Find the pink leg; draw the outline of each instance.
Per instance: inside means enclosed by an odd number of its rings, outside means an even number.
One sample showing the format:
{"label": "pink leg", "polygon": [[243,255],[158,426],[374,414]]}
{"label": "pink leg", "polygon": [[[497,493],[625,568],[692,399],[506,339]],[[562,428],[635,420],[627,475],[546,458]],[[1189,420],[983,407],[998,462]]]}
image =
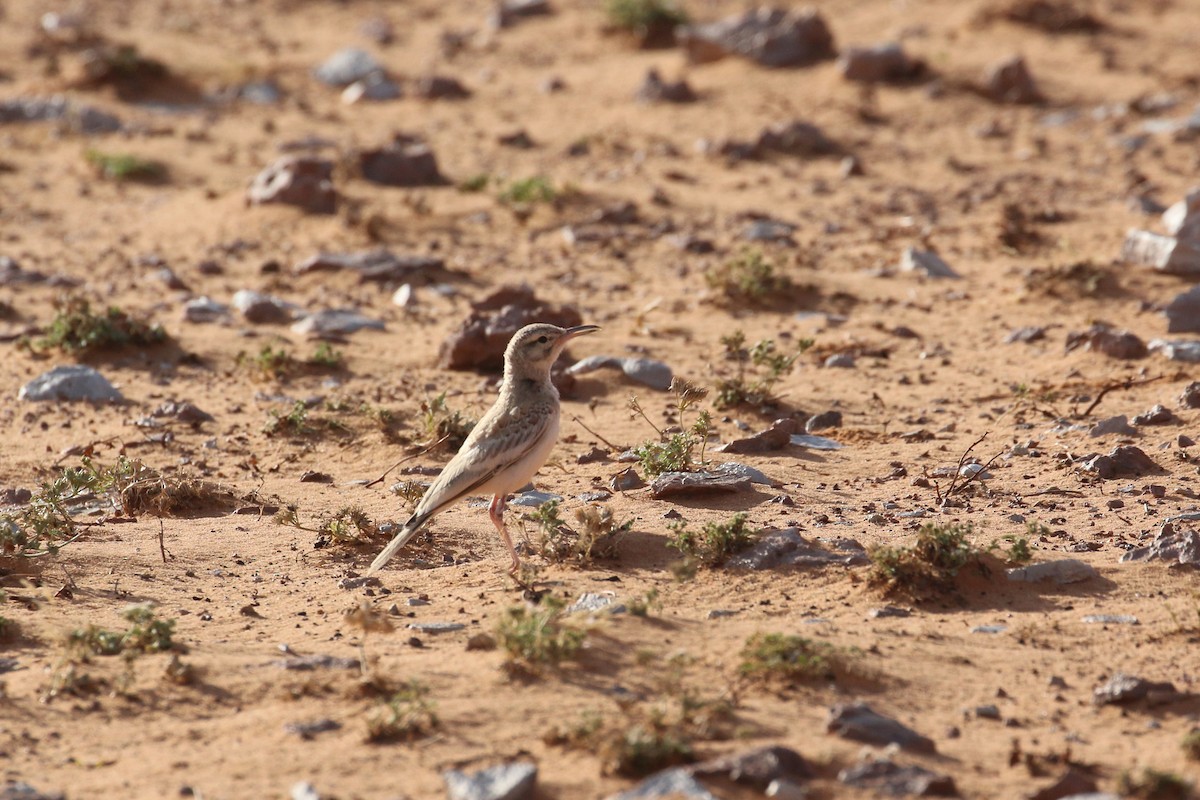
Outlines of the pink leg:
{"label": "pink leg", "polygon": [[506,508],[506,500],[505,496],[497,494],[493,498],[489,508],[489,516],[508,549],[512,558],[512,564],[509,574],[515,577],[520,572],[520,563],[512,541],[503,519],[503,515]]}

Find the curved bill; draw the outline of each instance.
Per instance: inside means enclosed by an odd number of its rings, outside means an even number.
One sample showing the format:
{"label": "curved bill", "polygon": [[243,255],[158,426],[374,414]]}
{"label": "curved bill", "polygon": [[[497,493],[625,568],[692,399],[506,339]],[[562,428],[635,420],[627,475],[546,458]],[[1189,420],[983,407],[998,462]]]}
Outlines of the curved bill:
{"label": "curved bill", "polygon": [[566,329],[559,341],[564,341],[578,336],[588,334],[594,332],[599,331],[601,327],[594,325],[582,325]]}

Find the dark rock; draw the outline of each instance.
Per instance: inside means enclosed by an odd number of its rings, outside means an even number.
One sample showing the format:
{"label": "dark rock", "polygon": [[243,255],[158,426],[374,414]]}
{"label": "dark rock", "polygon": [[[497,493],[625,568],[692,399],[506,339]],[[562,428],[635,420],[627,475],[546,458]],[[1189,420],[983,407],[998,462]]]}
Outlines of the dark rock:
{"label": "dark rock", "polygon": [[1157,404],[1144,413],[1137,415],[1131,420],[1133,425],[1138,426],[1146,426],[1167,424],[1177,420],[1177,418],[1174,413],[1160,404]]}
{"label": "dark rock", "polygon": [[1089,775],[1073,767],[1068,767],[1065,773],[1053,783],[1035,792],[1026,795],[1026,800],[1061,800],[1070,796],[1087,794],[1097,791],[1097,782]]}
{"label": "dark rock", "polygon": [[1046,339],[1046,332],[1047,328],[1044,326],[1026,326],[1012,331],[1005,337],[1004,343],[1014,343],[1019,342],[1026,343],[1030,343]]}
{"label": "dark rock", "polygon": [[1098,437],[1108,435],[1135,436],[1139,435],[1138,431],[1130,426],[1127,417],[1123,415],[1118,415],[1096,422],[1089,431],[1089,436],[1094,437]]}
{"label": "dark rock", "polygon": [[1035,104],[1043,99],[1022,56],[1011,56],[991,66],[984,77],[983,89],[985,94],[995,102],[1013,104]]}
{"label": "dark rock", "polygon": [[903,618],[911,616],[911,610],[900,607],[887,606],[870,609],[868,612],[868,617],[873,618]]}
{"label": "dark rock", "polygon": [[635,99],[640,102],[647,103],[689,103],[694,102],[699,98],[684,79],[672,82],[664,82],[657,70],[652,68],[648,71],[643,83],[635,94]]}
{"label": "dark rock", "polygon": [[568,373],[574,375],[582,375],[602,369],[611,368],[619,369],[628,377],[637,382],[662,391],[669,389],[673,379],[673,372],[669,365],[657,360],[645,358],[623,358],[611,356],[596,355],[580,360],[566,369]]}
{"label": "dark rock", "polygon": [[1158,534],[1151,544],[1128,551],[1121,556],[1121,562],[1130,562],[1160,560],[1175,564],[1200,567],[1200,533],[1193,529],[1179,530],[1170,522],[1163,524]]}
{"label": "dark rock", "polygon": [[1066,350],[1069,352],[1083,345],[1088,350],[1100,352],[1112,358],[1125,359],[1138,359],[1147,356],[1149,351],[1145,343],[1134,334],[1128,331],[1118,331],[1103,323],[1097,323],[1087,330],[1068,334],[1066,341]]}
{"label": "dark rock", "polygon": [[576,464],[600,463],[608,461],[608,451],[599,447],[592,447],[588,452],[579,454],[576,458]]}
{"label": "dark rock", "polygon": [[1083,462],[1082,469],[1089,472],[1093,472],[1102,479],[1109,479],[1122,476],[1140,476],[1146,474],[1159,473],[1163,470],[1139,448],[1132,445],[1115,447],[1108,455],[1094,455]]}
{"label": "dark rock", "polygon": [[805,424],[805,432],[811,434],[819,431],[832,429],[841,427],[843,422],[843,417],[842,412],[835,410],[830,410],[810,417]]}
{"label": "dark rock", "polygon": [[977,706],[974,710],[974,714],[977,718],[998,720],[1002,717],[998,706],[994,704]]}
{"label": "dark rock", "polygon": [[278,324],[290,322],[302,313],[300,309],[294,305],[275,297],[250,290],[239,290],[232,298],[232,306],[240,311],[247,321],[256,324]]}
{"label": "dark rock", "polygon": [[609,488],[615,492],[621,492],[634,490],[642,488],[646,485],[644,481],[632,466],[613,476],[609,482]]}
{"label": "dark rock", "polygon": [[403,91],[400,85],[382,72],[374,72],[346,87],[341,96],[342,101],[347,104],[353,104],[363,100],[372,101],[388,101],[398,99],[403,96]]}
{"label": "dark rock", "polygon": [[123,124],[118,117],[90,106],[77,104],[61,95],[48,98],[16,98],[0,101],[0,124],[55,121],[69,130],[87,135],[118,132],[123,129]]}
{"label": "dark rock", "polygon": [[1116,672],[1106,683],[1093,689],[1093,702],[1097,705],[1135,703],[1144,700],[1153,706],[1179,698],[1180,694],[1171,682],[1153,682],[1134,676]]}
{"label": "dark rock", "polygon": [[24,488],[16,488],[8,487],[0,491],[0,505],[18,505],[28,503],[32,498],[32,492]]}
{"label": "dark rock", "polygon": [[247,191],[247,201],[253,205],[275,203],[294,205],[310,213],[332,214],[336,212],[337,196],[332,181],[333,162],[326,159],[301,155],[288,155],[280,158],[256,176]]}
{"label": "dark rock", "polygon": [[817,540],[806,540],[794,527],[761,533],[751,547],[729,558],[726,562],[726,568],[760,570],[787,567],[813,568],[833,565],[852,566],[870,563],[864,547],[855,540],[840,538],[832,540],[832,549]]}
{"label": "dark rock", "polygon": [[687,768],[693,775],[703,778],[727,778],[735,783],[752,787],[761,792],[765,792],[772,782],[781,780],[796,783],[815,777],[813,771],[803,757],[792,749],[780,746],[768,746],[702,763]]}
{"label": "dark rock", "polygon": [[1186,408],[1200,408],[1200,381],[1195,381],[1186,386],[1179,398],[1180,405]]}
{"label": "dark rock", "polygon": [[302,739],[308,740],[313,738],[317,734],[330,731],[338,730],[342,727],[341,723],[329,718],[325,718],[312,721],[295,723],[289,723],[284,725],[284,730],[289,733],[297,735]]}
{"label": "dark rock", "polygon": [[841,770],[838,775],[839,782],[859,788],[872,790],[879,795],[897,796],[912,795],[926,797],[954,797],[959,795],[952,777],[938,774],[917,765],[900,765],[888,760],[879,759],[869,761]]}
{"label": "dark rock", "polygon": [[15,259],[7,256],[0,256],[0,285],[8,286],[41,284],[49,280],[48,276],[40,272],[23,270]]}
{"label": "dark rock", "polygon": [[879,82],[894,82],[910,80],[924,72],[924,65],[921,61],[909,58],[899,43],[885,43],[867,47],[853,47],[843,50],[838,60],[838,65],[844,79],[852,81],[872,83]]}
{"label": "dark rock", "polygon": [[537,765],[527,762],[515,762],[498,765],[469,774],[454,770],[449,770],[443,773],[449,800],[524,800],[533,796],[537,775]]}
{"label": "dark rock", "polygon": [[791,437],[796,431],[796,421],[790,418],[776,419],[770,427],[749,437],[732,441],[714,448],[715,451],[736,454],[758,453],[782,450],[790,445]]}
{"label": "dark rock", "polygon": [[503,146],[526,150],[534,148],[537,145],[524,129],[519,129],[498,135],[496,141]]}
{"label": "dark rock", "polygon": [[338,657],[325,654],[315,654],[304,656],[293,656],[272,662],[273,666],[292,671],[310,671],[320,669],[330,669],[361,670],[362,664],[358,658]]}
{"label": "dark rock", "polygon": [[314,76],[323,83],[340,88],[365,79],[372,75],[384,73],[383,67],[369,52],[356,48],[344,48],[332,56],[314,70]]}
{"label": "dark rock", "polygon": [[528,324],[543,322],[566,328],[582,324],[582,316],[573,306],[552,306],[537,299],[532,289],[525,287],[504,287],[473,306],[473,310],[458,330],[452,333],[440,346],[438,367],[453,369],[479,369],[496,372],[503,367],[503,354],[508,342],[516,331]]}
{"label": "dark rock", "polygon": [[495,4],[491,13],[488,18],[488,26],[496,30],[509,27],[524,19],[552,14],[553,10],[548,0],[499,0]]}
{"label": "dark rock", "polygon": [[430,273],[444,270],[444,259],[436,256],[412,255],[397,255],[385,249],[352,253],[323,253],[312,256],[296,265],[293,271],[297,274],[306,274],[311,272],[349,270],[358,273],[362,281],[409,283],[429,281]]}
{"label": "dark rock", "polygon": [[385,147],[361,151],[358,155],[359,169],[364,179],[380,185],[403,187],[444,185],[447,181],[441,174],[433,150],[426,144],[415,140],[410,137],[401,135],[391,144]]}
{"label": "dark rock", "polygon": [[915,272],[929,277],[957,279],[962,277],[956,272],[936,253],[930,250],[919,250],[909,245],[902,253],[899,265],[899,269],[903,272]]}
{"label": "dark rock", "polygon": [[150,413],[152,417],[161,418],[172,418],[180,422],[196,425],[201,423],[214,421],[214,416],[202,410],[190,402],[175,402],[171,401],[162,404]]}
{"label": "dark rock", "polygon": [[741,476],[709,472],[668,472],[656,476],[650,484],[650,492],[655,499],[659,499],[681,495],[700,495],[745,492],[751,490],[751,480]]}
{"label": "dark rock", "polygon": [[827,732],[837,734],[843,738],[875,745],[885,746],[894,743],[903,749],[923,753],[935,753],[936,748],[932,740],[917,733],[900,722],[877,713],[865,703],[853,703],[833,706],[827,724]]}
{"label": "dark rock", "polygon": [[810,156],[840,153],[840,147],[825,135],[821,129],[813,124],[799,120],[794,120],[786,123],[778,123],[763,130],[759,135],[753,147],[759,154],[775,153],[798,156]]}
{"label": "dark rock", "polygon": [[427,75],[417,80],[414,91],[418,97],[428,100],[444,99],[455,100],[466,99],[471,96],[471,91],[455,78],[447,76],[433,75]]}
{"label": "dark rock", "polygon": [[326,484],[333,484],[333,476],[327,473],[309,470],[302,472],[299,478],[299,482]]}
{"label": "dark rock", "polygon": [[793,235],[797,227],[793,224],[771,219],[759,219],[752,222],[744,229],[740,236],[747,241],[764,242],[782,242],[794,245]]}
{"label": "dark rock", "polygon": [[1066,33],[1093,33],[1101,31],[1107,26],[1084,5],[1070,0],[1010,0],[1007,2],[993,5],[994,11],[985,12],[985,18],[997,17],[1051,34]]}
{"label": "dark rock", "polygon": [[1144,266],[1163,273],[1194,276],[1200,273],[1200,240],[1178,238],[1137,229],[1132,229],[1127,232],[1119,257],[1123,263],[1140,266]]}
{"label": "dark rock", "polygon": [[0,800],[66,800],[66,794],[59,792],[42,792],[26,782],[9,780],[0,789]]}
{"label": "dark rock", "polygon": [[704,63],[717,60],[727,55],[738,55],[768,67],[805,66],[835,57],[836,53],[832,34],[820,14],[811,10],[796,11],[762,7],[715,22],[683,26],[677,31],[677,39],[692,63]]}
{"label": "dark rock", "polygon": [[19,389],[18,399],[36,402],[53,401],[86,401],[96,403],[123,402],[124,396],[103,375],[90,366],[74,365],[59,365],[31,380]]}
{"label": "dark rock", "polygon": [[672,768],[655,773],[629,789],[610,796],[607,800],[721,800],[710,791],[686,768]]}
{"label": "dark rock", "polygon": [[1195,286],[1172,299],[1164,308],[1163,313],[1168,319],[1167,333],[1200,332],[1200,286]]}

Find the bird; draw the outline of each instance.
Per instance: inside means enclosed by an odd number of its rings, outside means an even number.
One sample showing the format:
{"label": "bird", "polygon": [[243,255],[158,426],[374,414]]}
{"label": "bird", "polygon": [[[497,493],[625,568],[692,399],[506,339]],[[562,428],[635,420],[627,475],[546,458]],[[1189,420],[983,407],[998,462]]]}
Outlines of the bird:
{"label": "bird", "polygon": [[595,324],[564,328],[542,322],[521,327],[513,336],[505,349],[503,378],[498,398],[471,431],[461,447],[425,493],[411,516],[370,565],[365,576],[372,577],[434,516],[470,495],[493,494],[488,514],[513,559],[509,574],[517,579],[521,564],[503,519],[508,495],[526,485],[544,464],[558,438],[560,415],[560,396],[550,377],[551,367],[571,339],[600,330]]}

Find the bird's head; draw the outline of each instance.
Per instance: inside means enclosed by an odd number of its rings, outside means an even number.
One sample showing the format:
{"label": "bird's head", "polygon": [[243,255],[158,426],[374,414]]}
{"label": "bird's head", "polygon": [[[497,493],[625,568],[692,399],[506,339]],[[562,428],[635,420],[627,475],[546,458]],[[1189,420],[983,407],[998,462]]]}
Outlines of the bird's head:
{"label": "bird's head", "polygon": [[600,327],[593,325],[582,325],[565,329],[551,324],[539,323],[522,327],[510,340],[505,353],[505,375],[521,378],[548,379],[551,367],[568,342],[575,337],[597,331]]}

